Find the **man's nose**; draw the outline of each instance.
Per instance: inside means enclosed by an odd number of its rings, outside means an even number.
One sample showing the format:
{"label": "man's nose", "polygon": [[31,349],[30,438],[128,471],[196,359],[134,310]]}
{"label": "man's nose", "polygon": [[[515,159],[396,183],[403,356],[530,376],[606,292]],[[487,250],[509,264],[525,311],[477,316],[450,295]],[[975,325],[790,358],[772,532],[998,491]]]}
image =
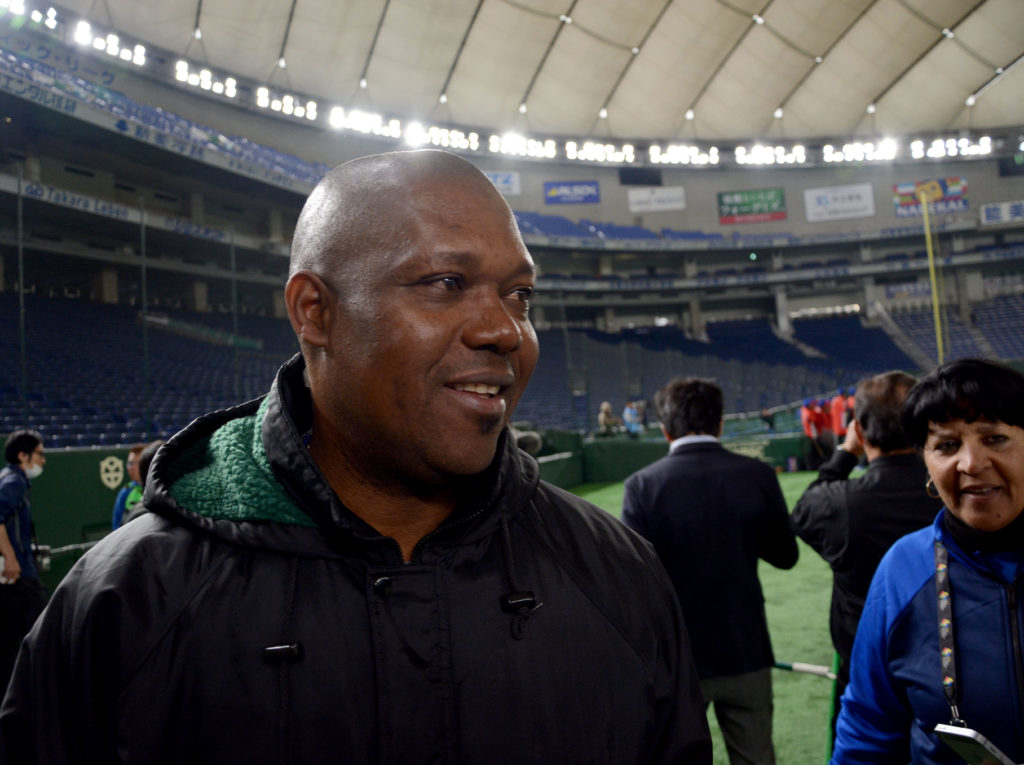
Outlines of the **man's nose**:
{"label": "man's nose", "polygon": [[473,348],[488,348],[503,354],[518,350],[523,342],[523,335],[520,323],[510,312],[502,296],[494,290],[481,290],[476,300],[467,301],[467,310],[471,313],[465,325],[464,336],[466,344]]}

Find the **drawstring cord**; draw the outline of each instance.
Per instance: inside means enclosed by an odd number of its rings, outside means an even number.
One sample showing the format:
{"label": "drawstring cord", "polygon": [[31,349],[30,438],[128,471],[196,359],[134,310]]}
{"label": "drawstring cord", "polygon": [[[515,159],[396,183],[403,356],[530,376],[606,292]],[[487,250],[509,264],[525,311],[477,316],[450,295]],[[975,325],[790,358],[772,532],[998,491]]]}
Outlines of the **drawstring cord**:
{"label": "drawstring cord", "polygon": [[512,615],[511,628],[512,637],[517,640],[523,639],[523,634],[526,621],[533,612],[544,604],[537,600],[532,591],[521,590],[515,583],[513,555],[507,515],[501,514],[501,525],[503,541],[502,547],[507,579],[511,592],[500,599],[502,610]]}

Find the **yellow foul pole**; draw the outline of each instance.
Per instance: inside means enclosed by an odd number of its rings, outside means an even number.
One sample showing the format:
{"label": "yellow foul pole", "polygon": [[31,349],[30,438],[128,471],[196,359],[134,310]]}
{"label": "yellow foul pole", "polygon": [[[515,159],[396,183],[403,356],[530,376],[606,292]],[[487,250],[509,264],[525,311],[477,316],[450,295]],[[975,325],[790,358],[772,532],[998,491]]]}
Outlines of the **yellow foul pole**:
{"label": "yellow foul pole", "polygon": [[[937,364],[942,364],[944,360],[944,352],[940,302],[941,298],[937,274],[928,207],[930,201],[934,198],[941,198],[942,193],[936,182],[929,184],[923,184],[918,187],[917,194],[922,210],[932,301],[934,326],[936,335],[937,355]],[[933,184],[936,188],[930,188]]]}

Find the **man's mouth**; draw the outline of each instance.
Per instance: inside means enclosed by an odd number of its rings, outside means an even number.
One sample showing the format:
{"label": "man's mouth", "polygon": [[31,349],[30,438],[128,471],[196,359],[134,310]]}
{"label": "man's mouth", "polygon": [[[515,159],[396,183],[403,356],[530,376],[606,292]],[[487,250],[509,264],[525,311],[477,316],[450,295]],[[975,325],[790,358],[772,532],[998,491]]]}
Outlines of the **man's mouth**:
{"label": "man's mouth", "polygon": [[485,396],[491,399],[500,392],[499,386],[490,385],[479,383],[456,383],[451,385],[454,390],[462,392],[467,392]]}

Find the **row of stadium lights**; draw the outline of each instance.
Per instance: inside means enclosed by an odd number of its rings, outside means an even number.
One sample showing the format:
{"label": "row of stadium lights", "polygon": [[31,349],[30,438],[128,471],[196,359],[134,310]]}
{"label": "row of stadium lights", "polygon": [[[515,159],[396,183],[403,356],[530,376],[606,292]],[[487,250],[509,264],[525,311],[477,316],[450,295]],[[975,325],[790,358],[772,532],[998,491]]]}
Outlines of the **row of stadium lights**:
{"label": "row of stadium lights", "polygon": [[[403,129],[400,119],[385,120],[381,115],[334,106],[329,112],[327,122],[331,128],[403,140],[412,147],[428,145],[476,152],[480,149],[480,136],[475,132],[411,123]],[[825,163],[892,161],[899,155],[899,144],[895,139],[887,138],[877,142],[851,142],[841,146],[825,145],[821,151]],[[976,143],[967,138],[936,138],[926,145],[921,139],[910,142],[910,151],[912,159],[983,156],[992,153],[991,137],[983,136]],[[141,67],[146,64],[146,48],[141,44],[125,47],[116,34],[94,35],[90,23],[81,19],[76,25],[73,39],[77,43]],[[513,133],[489,136],[486,149],[492,153],[552,160],[559,155],[555,139],[535,139]],[[733,149],[736,164],[757,166],[804,164],[808,156],[803,145],[777,146],[756,144]],[[706,166],[719,164],[720,157],[718,147],[705,148],[684,144],[654,145],[647,147],[648,159],[652,164]],[[598,163],[630,164],[636,161],[635,147],[629,144],[616,145],[591,141],[564,143],[564,157],[569,160]],[[288,94],[274,93],[267,85],[256,89],[256,107],[312,122],[319,117],[317,101]],[[231,99],[237,96],[237,81],[231,76],[218,80],[207,67],[194,72],[186,60],[177,60],[175,68],[175,81]],[[35,9],[28,14],[33,21],[55,31],[58,25],[57,11],[51,6],[45,14]],[[28,13],[23,0],[0,0],[0,8],[19,16]],[[194,30],[194,39],[202,39],[201,29]],[[280,69],[287,67],[283,57],[277,62]],[[695,118],[690,108],[685,116],[688,121]],[[363,77],[358,85],[364,89],[369,85]],[[967,106],[973,106],[974,95],[967,99]],[[780,107],[774,115],[777,119],[783,116]],[[876,111],[872,103],[867,110],[870,115]],[[526,105],[522,103],[518,111],[525,113]],[[605,119],[607,111],[602,108],[600,116]],[[446,94],[441,95],[441,104],[447,101]],[[1024,139],[1018,148],[1024,152]]]}

